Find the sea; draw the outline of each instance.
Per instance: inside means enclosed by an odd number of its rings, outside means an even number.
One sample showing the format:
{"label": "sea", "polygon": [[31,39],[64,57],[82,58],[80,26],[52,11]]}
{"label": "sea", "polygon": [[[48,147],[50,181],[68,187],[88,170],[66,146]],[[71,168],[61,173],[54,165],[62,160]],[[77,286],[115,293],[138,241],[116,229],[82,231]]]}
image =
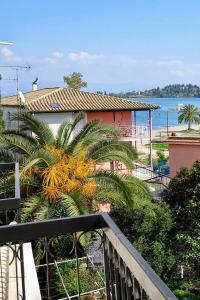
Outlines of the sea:
{"label": "sea", "polygon": [[[154,129],[158,128],[165,127],[167,126],[167,120],[168,122],[168,126],[175,126],[178,125],[178,108],[179,108],[187,104],[192,104],[199,108],[200,111],[200,98],[138,98],[136,99],[130,99],[133,101],[137,101],[146,103],[155,104],[160,106],[160,108],[152,112],[153,127]],[[137,112],[137,124],[140,125],[144,124],[148,124],[148,112],[144,111],[145,112],[141,111],[142,112]]]}

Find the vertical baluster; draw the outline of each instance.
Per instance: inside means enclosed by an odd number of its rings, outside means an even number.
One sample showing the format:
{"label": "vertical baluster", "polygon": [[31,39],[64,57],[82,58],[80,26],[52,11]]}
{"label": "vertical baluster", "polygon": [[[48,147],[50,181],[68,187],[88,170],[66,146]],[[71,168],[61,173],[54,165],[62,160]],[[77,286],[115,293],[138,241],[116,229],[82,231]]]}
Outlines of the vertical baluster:
{"label": "vertical baluster", "polygon": [[22,299],[25,300],[26,300],[26,296],[25,283],[25,277],[24,262],[23,247],[23,242],[20,246],[20,257],[21,273],[22,289]]}
{"label": "vertical baluster", "polygon": [[116,299],[115,294],[115,289],[114,274],[113,258],[113,248],[111,243],[109,243],[109,253],[108,251],[109,255],[110,271],[110,277],[111,291],[112,299],[114,300]]}
{"label": "vertical baluster", "polygon": [[132,285],[131,276],[129,269],[126,267],[125,273],[125,277],[126,287],[127,300],[131,300],[132,298],[132,294],[131,289]]}
{"label": "vertical baluster", "polygon": [[125,278],[125,274],[124,265],[122,260],[120,257],[119,270],[120,277],[121,293],[121,300],[127,300],[126,295],[126,291]]}
{"label": "vertical baluster", "polygon": [[116,300],[120,300],[120,293],[121,295],[120,287],[120,283],[119,268],[119,258],[115,250],[114,252],[114,267],[115,283],[115,290]]}
{"label": "vertical baluster", "polygon": [[49,247],[48,240],[45,236],[44,248],[45,247],[46,264],[47,268],[46,271],[47,269],[46,278],[47,282],[47,286],[48,300],[51,300],[50,282],[50,278],[49,274],[50,276],[49,269]]}
{"label": "vertical baluster", "polygon": [[132,289],[133,299],[136,300],[137,294],[136,296],[137,291],[136,293],[135,279],[133,275],[132,276]]}
{"label": "vertical baluster", "polygon": [[110,275],[109,264],[108,255],[107,251],[108,251],[107,239],[105,235],[104,235],[103,239],[103,243],[104,259],[104,268],[105,280],[106,294],[106,298],[107,300],[111,300],[110,282]]}
{"label": "vertical baluster", "polygon": [[80,280],[79,265],[78,255],[77,246],[77,237],[75,232],[74,236],[75,250],[76,266],[77,282],[78,298],[80,300]]}

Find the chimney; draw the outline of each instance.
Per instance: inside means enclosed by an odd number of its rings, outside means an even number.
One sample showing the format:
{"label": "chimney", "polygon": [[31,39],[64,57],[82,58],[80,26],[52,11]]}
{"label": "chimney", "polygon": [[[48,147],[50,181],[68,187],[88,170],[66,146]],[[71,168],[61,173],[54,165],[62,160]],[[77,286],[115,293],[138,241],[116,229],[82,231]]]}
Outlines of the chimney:
{"label": "chimney", "polygon": [[38,89],[37,86],[38,77],[36,77],[35,81],[32,82],[32,91],[36,91]]}

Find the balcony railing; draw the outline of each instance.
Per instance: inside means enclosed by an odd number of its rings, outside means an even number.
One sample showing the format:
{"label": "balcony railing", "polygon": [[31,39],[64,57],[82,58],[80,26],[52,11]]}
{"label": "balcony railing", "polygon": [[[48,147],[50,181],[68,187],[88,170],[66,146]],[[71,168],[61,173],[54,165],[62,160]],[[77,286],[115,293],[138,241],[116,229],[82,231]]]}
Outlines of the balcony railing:
{"label": "balcony railing", "polygon": [[160,172],[154,171],[152,169],[145,166],[139,164],[135,164],[134,171],[133,169],[132,175],[144,181],[149,182],[153,182],[162,184],[165,188],[166,187],[169,185],[170,181],[170,177],[167,176]]}
{"label": "balcony railing", "polygon": [[[23,259],[18,257],[18,251],[23,248],[24,243],[41,239],[43,240],[45,263],[47,267],[45,276],[46,280],[45,286],[47,291],[46,299],[71,299],[67,291],[61,298],[52,296],[53,290],[51,286],[52,281],[50,279],[52,275],[52,271],[50,271],[51,249],[51,242],[56,237],[70,234],[73,239],[73,248],[75,255],[77,279],[77,295],[76,299],[83,299],[80,288],[81,278],[79,260],[80,254],[78,248],[79,242],[84,233],[93,232],[97,232],[98,239],[103,251],[102,264],[104,266],[105,282],[105,288],[103,291],[104,299],[111,300],[116,299],[120,299],[124,300],[129,299],[175,300],[176,298],[169,289],[134,248],[107,214],[96,214],[92,215],[84,215],[79,217],[55,219],[21,224],[0,226],[0,244],[5,248],[6,246],[12,249],[13,253],[13,257]],[[21,294],[18,299],[26,299],[26,285],[24,280],[23,285],[23,289],[19,289]],[[24,275],[20,273],[22,278],[31,275],[25,272]]]}
{"label": "balcony railing", "polygon": [[150,137],[150,133],[149,126],[147,125],[139,125],[135,126],[131,125],[119,125],[118,127],[120,136],[124,138],[139,139],[149,139]]}
{"label": "balcony railing", "polygon": [[[19,163],[18,162],[14,163],[0,163],[0,178],[5,178],[8,176],[13,176],[13,180],[11,180],[10,187],[8,182],[8,187],[6,193],[9,194],[10,198],[5,198],[4,192],[0,191],[0,226],[3,225],[11,223],[12,221],[16,221],[19,222],[20,220],[20,189],[19,168]],[[13,183],[15,187],[13,193]]]}

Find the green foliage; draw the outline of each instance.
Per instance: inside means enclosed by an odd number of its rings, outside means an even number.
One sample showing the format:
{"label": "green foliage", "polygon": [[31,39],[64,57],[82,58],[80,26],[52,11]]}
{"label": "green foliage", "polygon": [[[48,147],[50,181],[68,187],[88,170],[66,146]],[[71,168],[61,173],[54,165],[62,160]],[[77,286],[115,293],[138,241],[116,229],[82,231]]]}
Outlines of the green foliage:
{"label": "green foliage", "polygon": [[158,87],[153,89],[137,92],[139,91],[133,91],[125,93],[121,93],[115,94],[116,93],[111,93],[108,95],[115,96],[125,98],[144,97],[193,97],[199,97],[200,95],[200,87],[196,85],[188,84],[187,85],[181,84],[174,84],[172,85],[168,85],[163,88]]}
{"label": "green foliage", "polygon": [[[127,204],[131,210],[133,204],[130,194],[130,190],[126,182],[126,178],[111,172],[106,172],[96,171],[92,173],[85,179],[84,183],[95,180],[97,187],[95,197],[89,198],[77,193],[59,194],[56,201],[50,203],[44,196],[42,192],[42,175],[44,170],[48,169],[55,165],[58,161],[57,151],[61,151],[65,154],[74,157],[82,151],[86,152],[88,157],[93,160],[96,164],[113,161],[115,159],[122,161],[127,167],[131,169],[133,165],[133,161],[137,156],[136,151],[128,144],[119,140],[117,129],[108,124],[104,124],[97,120],[88,122],[77,135],[73,133],[77,128],[78,124],[84,117],[83,113],[77,115],[75,119],[71,121],[64,121],[58,130],[57,136],[54,136],[48,125],[38,120],[28,113],[13,115],[13,119],[20,121],[20,131],[3,131],[0,137],[1,148],[8,150],[14,155],[19,155],[21,162],[21,184],[22,188],[21,193],[25,199],[22,211],[24,221],[29,221],[33,219],[44,219],[56,217],[72,216],[89,213],[96,210],[98,201],[106,200],[113,201],[115,195],[117,200]],[[2,192],[7,190],[7,184],[1,180]],[[33,132],[32,136],[28,133]]]}
{"label": "green foliage", "polygon": [[174,220],[174,224],[173,229],[171,233],[171,237],[175,253],[176,252],[177,268],[182,264],[184,271],[184,278],[195,278],[200,276],[200,266],[199,262],[200,254],[200,243],[199,239],[200,233],[200,218],[199,220],[200,212],[200,160],[194,164],[193,168],[189,169],[183,169],[179,172],[175,178],[171,180],[167,191],[164,196],[165,202],[170,205]]}
{"label": "green foliage", "polygon": [[178,122],[181,123],[188,123],[188,130],[191,130],[191,125],[192,123],[199,124],[200,122],[200,116],[198,108],[191,104],[188,104],[181,108],[181,110],[179,112]]}
{"label": "green foliage", "polygon": [[68,76],[65,76],[63,77],[64,81],[66,84],[68,88],[81,89],[83,87],[87,87],[87,82],[86,82],[82,80],[83,76],[80,72],[74,72]]}
{"label": "green foliage", "polygon": [[[79,270],[80,278],[80,292],[82,293],[94,290],[99,288],[104,287],[104,282],[102,278],[104,278],[103,270],[96,267],[94,268],[87,268],[86,261],[82,260],[79,260],[80,272]],[[74,261],[70,261],[65,263],[59,264],[59,270],[63,280],[66,289],[67,289],[68,293],[70,296],[75,295],[78,293],[77,288],[77,279],[76,262]],[[60,293],[63,293],[63,288],[58,279],[57,284],[57,288]]]}
{"label": "green foliage", "polygon": [[156,153],[157,157],[157,161],[158,163],[167,162],[167,158],[163,152],[164,151],[157,151]]}
{"label": "green foliage", "polygon": [[199,295],[200,289],[200,282],[198,281],[187,281],[183,279],[173,281],[170,285],[170,287],[173,288],[175,295],[181,300],[200,300],[200,293]]}
{"label": "green foliage", "polygon": [[153,150],[162,151],[168,150],[168,144],[164,143],[156,143],[152,144],[152,146]]}
{"label": "green foliage", "polygon": [[127,207],[119,205],[114,207],[114,209],[111,214],[112,218],[113,218],[120,228],[141,254],[151,265],[155,270],[159,274],[165,276],[171,269],[174,264],[174,257],[172,251],[170,250],[169,233],[172,227],[172,220],[170,212],[168,208],[165,204],[159,204],[152,202],[149,195],[146,191],[146,187],[144,185],[143,192],[141,189],[139,196],[134,198],[135,205],[133,211],[128,210]]}

